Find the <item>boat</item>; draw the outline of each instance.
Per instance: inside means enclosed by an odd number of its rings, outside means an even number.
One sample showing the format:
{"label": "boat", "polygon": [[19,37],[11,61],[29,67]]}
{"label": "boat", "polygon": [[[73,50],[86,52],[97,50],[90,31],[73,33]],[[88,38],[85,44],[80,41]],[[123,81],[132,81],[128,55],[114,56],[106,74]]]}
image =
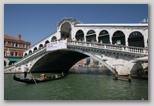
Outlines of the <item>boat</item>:
{"label": "boat", "polygon": [[59,77],[52,76],[54,77],[48,77],[43,79],[41,78],[24,78],[26,79],[19,78],[14,74],[13,78],[16,82],[17,81],[24,83],[31,84],[36,84],[37,83],[51,81],[61,79],[67,76],[68,74],[57,76]]}

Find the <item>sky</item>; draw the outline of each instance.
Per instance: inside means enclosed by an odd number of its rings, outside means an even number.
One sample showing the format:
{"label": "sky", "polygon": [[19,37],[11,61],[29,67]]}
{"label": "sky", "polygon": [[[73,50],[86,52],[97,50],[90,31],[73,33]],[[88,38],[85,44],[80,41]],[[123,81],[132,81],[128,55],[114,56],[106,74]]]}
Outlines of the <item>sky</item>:
{"label": "sky", "polygon": [[4,4],[4,34],[10,35],[16,37],[18,37],[18,33],[22,35],[22,39],[31,42],[31,45],[33,45],[49,35],[56,31],[56,24],[65,17],[71,17],[76,19],[85,24],[91,23],[138,23],[142,20],[148,18],[148,4]]}

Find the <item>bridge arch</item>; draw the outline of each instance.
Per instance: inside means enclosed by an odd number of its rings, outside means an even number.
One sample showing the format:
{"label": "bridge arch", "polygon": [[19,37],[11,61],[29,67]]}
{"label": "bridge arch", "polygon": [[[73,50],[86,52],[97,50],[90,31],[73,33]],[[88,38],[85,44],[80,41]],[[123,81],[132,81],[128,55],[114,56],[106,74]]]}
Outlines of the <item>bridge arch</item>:
{"label": "bridge arch", "polygon": [[78,30],[75,35],[75,39],[78,41],[81,41],[79,40],[83,41],[84,39],[84,32],[82,30]]}
{"label": "bridge arch", "polygon": [[114,44],[125,45],[126,44],[125,40],[125,36],[123,32],[119,30],[115,32],[114,33],[112,37],[112,44]]}
{"label": "bridge arch", "polygon": [[98,38],[98,42],[101,43],[110,43],[110,39],[108,31],[104,30],[102,30],[99,34]]}
{"label": "bridge arch", "polygon": [[88,55],[74,51],[70,50],[58,50],[48,53],[45,54],[41,57],[34,63],[33,64],[31,68],[30,67],[30,71],[35,72],[63,72],[61,71],[66,72],[70,71],[69,70],[75,63],[84,58],[89,57]]}
{"label": "bridge arch", "polygon": [[96,42],[96,34],[94,30],[89,30],[87,33],[86,37],[86,41],[89,42],[94,42],[92,41]]}
{"label": "bridge arch", "polygon": [[63,23],[61,27],[61,32],[60,30],[61,34],[61,39],[67,39],[65,38],[69,39],[72,39],[71,32],[71,28],[72,30],[71,25],[69,22],[64,22],[66,23]]}
{"label": "bridge arch", "polygon": [[139,32],[139,31],[135,31],[133,32],[129,35],[128,42],[128,46],[142,47],[144,47],[144,38],[142,34],[142,33]]}

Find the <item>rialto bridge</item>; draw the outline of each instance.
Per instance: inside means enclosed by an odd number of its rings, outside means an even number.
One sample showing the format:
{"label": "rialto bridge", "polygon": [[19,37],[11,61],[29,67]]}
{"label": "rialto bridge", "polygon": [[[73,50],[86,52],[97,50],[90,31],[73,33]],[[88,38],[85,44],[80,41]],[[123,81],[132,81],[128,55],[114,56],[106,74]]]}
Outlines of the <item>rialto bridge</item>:
{"label": "rialto bridge", "polygon": [[[122,75],[126,75],[131,74],[132,71],[138,70],[142,70],[148,66],[148,62],[144,64],[140,62],[134,63],[133,60],[142,57],[148,57],[148,23],[124,24],[84,24],[77,20],[73,18],[64,18],[59,22],[57,24],[57,31],[51,34],[40,41],[27,50],[23,54],[23,58],[14,64],[10,66],[5,68],[5,71],[23,71],[26,64],[30,67],[30,72],[47,71],[57,71],[61,72],[64,71],[68,71],[74,64],[80,60],[89,56],[97,60],[102,63],[108,68],[115,74]],[[67,40],[67,49],[60,49],[48,52],[46,51],[47,47],[46,45],[51,42],[57,42],[60,40]]]}

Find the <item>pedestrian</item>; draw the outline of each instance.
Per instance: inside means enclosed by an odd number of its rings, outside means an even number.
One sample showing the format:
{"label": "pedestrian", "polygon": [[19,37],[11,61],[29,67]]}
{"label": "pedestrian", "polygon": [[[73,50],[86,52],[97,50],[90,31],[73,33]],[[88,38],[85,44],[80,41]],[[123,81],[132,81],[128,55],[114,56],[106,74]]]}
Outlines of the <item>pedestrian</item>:
{"label": "pedestrian", "polygon": [[27,64],[24,68],[24,78],[26,79],[29,68]]}

